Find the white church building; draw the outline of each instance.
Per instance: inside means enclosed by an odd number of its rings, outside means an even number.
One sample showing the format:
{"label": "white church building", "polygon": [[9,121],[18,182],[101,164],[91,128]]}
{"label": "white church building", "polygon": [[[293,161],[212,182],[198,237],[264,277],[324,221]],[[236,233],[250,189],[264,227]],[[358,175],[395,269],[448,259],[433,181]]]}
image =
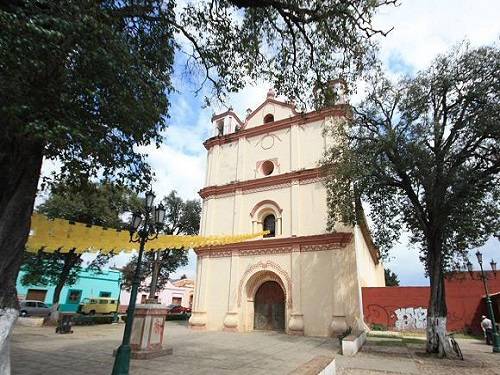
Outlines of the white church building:
{"label": "white church building", "polygon": [[270,89],[264,102],[254,110],[249,110],[243,121],[231,110],[212,117],[214,136],[204,142],[208,155],[205,187],[199,192],[203,200],[200,235],[236,235],[269,230],[270,234],[265,238],[234,244],[195,250],[197,254],[196,286],[190,326],[194,329],[240,331],[263,330],[280,330],[290,334],[317,336],[330,336],[343,332],[349,328],[363,330],[361,288],[365,286],[385,286],[383,266],[366,227],[350,227],[338,224],[334,233],[327,232],[327,195],[319,162],[331,141],[324,131],[325,126],[346,115],[349,108],[342,96],[330,107],[307,113],[298,113],[292,104],[278,100]]}

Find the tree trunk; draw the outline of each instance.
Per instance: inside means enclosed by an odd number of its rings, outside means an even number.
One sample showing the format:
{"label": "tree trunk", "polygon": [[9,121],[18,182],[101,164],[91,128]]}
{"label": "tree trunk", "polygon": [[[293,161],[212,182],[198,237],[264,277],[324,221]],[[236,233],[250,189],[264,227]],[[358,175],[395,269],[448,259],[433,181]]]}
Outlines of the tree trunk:
{"label": "tree trunk", "polygon": [[32,213],[43,156],[43,146],[41,142],[30,140],[24,137],[14,137],[0,140],[0,287],[0,375],[10,374],[9,346],[10,334],[19,312],[16,287],[16,280],[23,257],[23,253],[29,232]]}
{"label": "tree trunk", "polygon": [[428,311],[427,316],[427,330],[426,328],[427,340],[426,351],[429,353],[436,353],[441,357],[448,357],[452,352],[451,346],[446,336],[447,311],[445,291],[444,277],[442,265],[442,243],[439,241],[431,241],[428,248],[428,264],[430,280],[430,287],[431,291]]}
{"label": "tree trunk", "polygon": [[155,298],[157,287],[157,283],[159,275],[160,267],[160,251],[156,251],[153,255],[154,258],[152,268],[152,272],[150,288],[149,297],[149,303],[153,303],[155,302]]}
{"label": "tree trunk", "polygon": [[71,249],[68,253],[64,255],[64,263],[63,268],[59,276],[54,292],[50,317],[50,322],[55,322],[58,320],[59,316],[58,310],[61,291],[66,283],[69,275],[71,271],[75,265],[79,260],[81,258],[81,254],[75,254],[75,249]]}

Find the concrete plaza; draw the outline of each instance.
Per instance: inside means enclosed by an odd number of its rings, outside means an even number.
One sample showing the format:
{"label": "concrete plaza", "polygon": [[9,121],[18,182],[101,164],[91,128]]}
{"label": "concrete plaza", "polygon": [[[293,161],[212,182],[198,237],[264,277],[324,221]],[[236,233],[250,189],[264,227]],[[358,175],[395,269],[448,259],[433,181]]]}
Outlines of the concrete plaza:
{"label": "concrete plaza", "polygon": [[[393,339],[371,338],[362,351],[353,357],[345,357],[338,354],[339,347],[336,339],[300,337],[271,332],[234,333],[220,332],[202,332],[189,330],[183,322],[167,322],[164,341],[175,349],[173,355],[150,360],[133,360],[131,364],[131,374],[145,375],[150,374],[287,374],[314,358],[320,356],[336,356],[337,374],[343,375],[352,374],[374,375],[387,374],[448,374],[458,375],[467,374],[500,375],[500,355],[491,354],[490,348],[475,340],[459,340],[466,361],[431,359],[423,353],[423,343],[413,341],[403,343]],[[70,375],[85,374],[99,375],[111,373],[113,362],[112,352],[120,343],[124,325],[76,326],[73,334],[62,335],[54,334],[54,327],[34,327],[16,326],[12,339],[12,359],[13,375],[58,374]]]}

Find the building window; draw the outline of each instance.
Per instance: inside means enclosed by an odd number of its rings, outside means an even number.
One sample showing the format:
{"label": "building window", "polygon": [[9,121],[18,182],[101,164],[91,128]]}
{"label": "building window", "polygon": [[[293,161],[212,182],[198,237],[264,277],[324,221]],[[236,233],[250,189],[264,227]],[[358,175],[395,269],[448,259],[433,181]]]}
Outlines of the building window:
{"label": "building window", "polygon": [[111,297],[111,292],[105,292],[101,291],[99,294],[99,297],[103,297],[107,298]]}
{"label": "building window", "polygon": [[264,123],[267,123],[274,122],[274,115],[272,114],[267,114],[264,118]]}
{"label": "building window", "polygon": [[182,297],[172,297],[172,304],[175,305],[181,305],[182,301]]}
{"label": "building window", "polygon": [[67,297],[67,302],[65,303],[72,304],[79,304],[81,298],[82,292],[82,290],[69,289]]}
{"label": "building window", "polygon": [[263,237],[275,237],[275,226],[276,220],[274,215],[272,214],[270,214],[265,217],[263,221],[263,229],[264,231],[268,231],[270,232]]}
{"label": "building window", "polygon": [[46,297],[47,291],[48,290],[38,289],[28,289],[26,297],[26,300],[34,300],[44,302]]}
{"label": "building window", "polygon": [[261,166],[261,170],[264,175],[267,176],[273,173],[274,169],[274,164],[272,161],[268,160],[267,160],[263,162]]}

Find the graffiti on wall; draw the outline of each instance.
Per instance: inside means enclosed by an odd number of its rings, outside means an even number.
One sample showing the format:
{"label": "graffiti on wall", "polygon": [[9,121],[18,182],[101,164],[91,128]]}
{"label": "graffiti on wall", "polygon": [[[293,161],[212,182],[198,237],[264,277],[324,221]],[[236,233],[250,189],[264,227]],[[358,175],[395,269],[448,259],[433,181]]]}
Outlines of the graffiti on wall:
{"label": "graffiti on wall", "polygon": [[407,307],[405,308],[399,308],[394,311],[396,316],[395,327],[397,330],[418,330],[425,329],[427,324],[427,308],[421,307]]}

